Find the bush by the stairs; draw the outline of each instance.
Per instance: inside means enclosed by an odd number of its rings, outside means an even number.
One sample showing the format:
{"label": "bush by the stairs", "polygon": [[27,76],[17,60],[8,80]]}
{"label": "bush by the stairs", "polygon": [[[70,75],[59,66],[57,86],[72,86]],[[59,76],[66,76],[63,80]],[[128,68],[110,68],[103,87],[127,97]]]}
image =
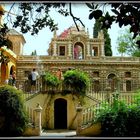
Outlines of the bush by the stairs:
{"label": "bush by the stairs", "polygon": [[118,99],[114,98],[114,100],[112,104],[104,110],[105,111],[100,112],[99,117],[98,116],[97,122],[101,122],[101,132],[100,136],[105,137],[120,137],[124,136],[127,137],[131,137],[140,136],[140,108],[139,104],[133,104],[129,105],[124,102],[125,101],[121,101]]}
{"label": "bush by the stairs", "polygon": [[28,122],[28,118],[23,104],[23,100],[21,96],[22,92],[23,91],[18,90],[11,86],[7,85],[0,87],[0,136],[21,136],[25,129]]}
{"label": "bush by the stairs", "polygon": [[46,72],[43,76],[42,74],[43,83],[48,84],[46,85],[50,88],[48,89],[53,89],[59,86],[60,82],[60,81],[57,76],[53,74],[50,72]]}
{"label": "bush by the stairs", "polygon": [[84,72],[79,70],[69,70],[64,74],[64,78],[63,82],[64,86],[68,89],[70,88],[71,89],[73,93],[84,95],[85,94],[90,82],[89,77],[87,74],[87,73]]}

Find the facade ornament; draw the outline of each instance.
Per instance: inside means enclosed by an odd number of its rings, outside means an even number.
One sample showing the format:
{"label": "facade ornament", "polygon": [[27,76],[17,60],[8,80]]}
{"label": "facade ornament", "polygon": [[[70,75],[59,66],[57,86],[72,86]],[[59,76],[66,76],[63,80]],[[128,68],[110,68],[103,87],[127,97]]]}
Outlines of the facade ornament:
{"label": "facade ornament", "polygon": [[89,35],[89,29],[87,27],[87,35]]}
{"label": "facade ornament", "polygon": [[53,35],[54,38],[58,37],[57,36],[56,30],[55,28]]}

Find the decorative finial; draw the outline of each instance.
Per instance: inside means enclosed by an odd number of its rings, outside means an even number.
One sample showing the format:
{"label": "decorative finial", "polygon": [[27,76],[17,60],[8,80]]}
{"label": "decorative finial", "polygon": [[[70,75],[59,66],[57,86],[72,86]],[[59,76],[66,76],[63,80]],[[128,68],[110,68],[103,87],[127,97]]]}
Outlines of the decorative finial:
{"label": "decorative finial", "polygon": [[55,39],[57,35],[56,32],[56,28],[54,31],[53,37],[54,36]]}
{"label": "decorative finial", "polygon": [[87,34],[89,37],[89,29],[87,27]]}

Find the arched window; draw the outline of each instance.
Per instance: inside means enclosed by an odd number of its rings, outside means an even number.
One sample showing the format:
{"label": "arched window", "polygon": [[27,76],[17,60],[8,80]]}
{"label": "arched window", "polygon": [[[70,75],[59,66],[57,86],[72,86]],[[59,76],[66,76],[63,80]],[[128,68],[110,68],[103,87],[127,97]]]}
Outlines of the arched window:
{"label": "arched window", "polygon": [[74,46],[74,59],[84,59],[84,48],[82,43],[81,42],[77,42]]}
{"label": "arched window", "polygon": [[111,90],[111,92],[114,92],[117,87],[117,79],[115,78],[117,78],[115,74],[109,74],[108,77],[108,85],[110,86]]}

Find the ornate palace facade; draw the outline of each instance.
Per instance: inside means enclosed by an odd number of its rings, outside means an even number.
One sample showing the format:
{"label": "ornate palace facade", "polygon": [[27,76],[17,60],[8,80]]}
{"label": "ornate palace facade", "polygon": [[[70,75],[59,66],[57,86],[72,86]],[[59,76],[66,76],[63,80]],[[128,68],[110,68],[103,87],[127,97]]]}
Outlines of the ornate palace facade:
{"label": "ornate palace facade", "polygon": [[[105,91],[106,86],[110,86],[111,90],[113,91],[117,89],[122,92],[128,92],[136,90],[140,87],[140,59],[137,57],[121,57],[109,56],[105,56],[104,51],[104,36],[101,30],[99,33],[97,38],[90,38],[88,31],[81,27],[79,27],[80,31],[77,31],[76,27],[72,26],[63,32],[58,36],[55,30],[52,40],[49,45],[48,51],[48,55],[44,56],[30,56],[19,54],[17,58],[16,66],[17,76],[17,87],[21,83],[27,79],[28,72],[32,70],[32,68],[36,68],[41,75],[45,71],[51,71],[55,73],[59,67],[62,69],[63,73],[70,68],[75,69],[83,70],[89,74],[92,82],[92,90],[97,91]],[[18,49],[21,50],[23,49]]]}
{"label": "ornate palace facade", "polygon": [[[122,92],[132,92],[140,88],[140,58],[136,57],[125,57],[105,56],[104,52],[104,36],[102,31],[98,33],[98,38],[90,38],[88,31],[85,31],[85,28],[79,27],[80,31],[77,31],[76,27],[71,26],[59,35],[54,30],[54,35],[50,42],[48,50],[48,55],[33,56],[27,55],[23,55],[23,47],[26,42],[23,35],[14,30],[10,30],[8,35],[9,39],[12,43],[12,48],[8,49],[4,47],[0,49],[4,51],[5,55],[8,55],[10,59],[10,63],[1,63],[1,70],[0,72],[1,84],[4,84],[5,80],[8,79],[12,72],[16,70],[16,87],[19,89],[23,89],[30,85],[24,85],[28,78],[28,73],[35,67],[41,76],[45,71],[50,71],[56,73],[59,67],[64,74],[69,68],[74,69],[78,69],[86,72],[89,74],[91,81],[91,85],[88,93],[92,92],[92,94],[100,92],[104,93],[107,89],[109,87],[113,93],[116,89]],[[76,129],[77,125],[76,119],[76,107],[79,102],[79,99],[70,94],[64,96],[60,94],[42,94],[40,93],[25,101],[25,105],[29,108],[35,108],[37,102],[39,102],[42,108],[42,126],[52,129]],[[86,96],[86,103],[84,107],[92,105],[97,101],[91,99]],[[40,49],[45,46],[40,46],[39,45]]]}

